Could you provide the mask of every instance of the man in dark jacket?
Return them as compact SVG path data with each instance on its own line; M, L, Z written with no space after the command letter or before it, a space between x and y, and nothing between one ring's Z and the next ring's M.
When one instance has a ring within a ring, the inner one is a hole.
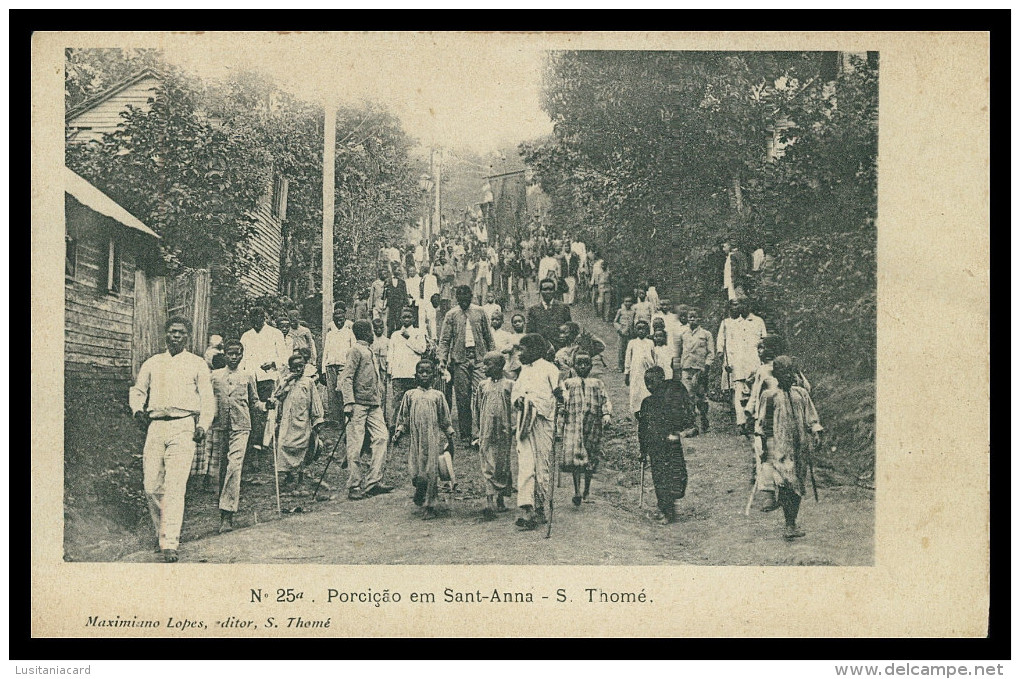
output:
M400 315L402 310L408 303L408 293L405 281L400 276L398 263L390 263L391 273L385 285L383 296L386 301L387 315L387 331L391 335L400 328Z
M457 408L457 418L462 440L471 443L473 417L477 416L472 410L474 392L485 377L483 357L495 348L488 319L481 307L472 304L472 292L470 287L463 285L456 289L457 306L449 310L443 320L437 352L441 370L448 368L452 374Z
M569 307L554 299L556 292L557 282L550 278L545 278L540 283L540 303L529 308L527 313L525 333L536 333L542 335L554 348L558 348L560 326L572 320Z

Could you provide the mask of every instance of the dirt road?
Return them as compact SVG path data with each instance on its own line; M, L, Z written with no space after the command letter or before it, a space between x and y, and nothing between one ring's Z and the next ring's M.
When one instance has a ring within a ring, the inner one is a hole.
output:
M605 463L592 485L592 502L575 509L571 503L571 481L566 475L556 493L553 537L544 540L545 531L520 532L513 526L513 511L490 522L482 521L483 498L477 452L464 449L457 450L458 493L446 496L450 514L427 522L414 515L403 445L389 452L386 480L398 487L392 494L351 503L339 490L329 502L312 502L306 497L285 497L284 508L300 506L304 512L275 517L275 502L260 501L257 508L243 502L237 518L242 527L227 535L214 534L208 517L199 531L186 515L181 561L219 563L434 564L548 564L637 565L674 563L714 565L870 565L873 561L874 492L853 486L819 488L820 503L805 497L800 520L808 536L792 543L781 539L782 513L761 514L758 501L748 517L743 514L749 488L749 443L737 434L723 406L712 403L710 433L684 442L690 481L677 524L662 527L647 516L655 502L648 473L644 510L640 509L636 428L627 411L627 390L615 365L617 342L610 325L595 318L586 304L580 303L573 308L574 319L606 342L607 368L595 367L609 390L616 414L605 447ZM334 464L326 479L334 489L341 489L345 473ZM142 550L123 557L127 561L157 561L156 555ZM189 494L189 503L210 503L210 497Z

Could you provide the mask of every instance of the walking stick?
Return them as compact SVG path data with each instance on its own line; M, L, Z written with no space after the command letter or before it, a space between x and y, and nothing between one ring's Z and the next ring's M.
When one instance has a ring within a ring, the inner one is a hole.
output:
M559 422L559 408L558 405L554 418L554 433L553 462L555 466L556 486L558 488L562 487L562 478L560 466L555 464L555 446L557 438L557 429Z
M326 464L313 492L312 501L315 501L317 497L317 493L336 453L340 445L340 441L344 438L346 430L346 419L344 419L339 431L338 435Z
M814 497L817 503L819 502L819 498L817 488L814 471L813 465L813 461L810 455L808 455L807 460Z
M276 423L272 422L272 431L274 463L274 476L276 495L276 500L278 515L282 514L282 510L280 492L278 462L278 438L276 430Z
M550 482L549 501L549 512L546 539L550 539L553 523L554 499L554 493L555 489ZM551 454L551 463L558 469L556 462L556 430L559 419L559 409L558 404L554 412L553 444Z
M640 488L639 509L644 509L645 482L646 459L642 454L640 465Z
M745 516L749 516L750 510L756 493L758 489L758 485L761 473L761 457L757 450L754 450L755 462L755 466L753 472L754 475L752 481L751 488L747 503L744 512Z

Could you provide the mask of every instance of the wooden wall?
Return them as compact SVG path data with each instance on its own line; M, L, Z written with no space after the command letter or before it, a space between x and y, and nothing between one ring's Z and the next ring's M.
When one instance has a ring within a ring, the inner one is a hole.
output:
M211 285L210 272L204 268L186 271L170 279L167 284L165 309L167 317L179 315L189 319L192 324L192 331L187 350L201 356L207 348L210 317Z
M255 233L240 247L258 256L258 263L242 278L242 282L254 296L277 294L280 290L281 280L282 225L280 219L272 215L273 181L267 183L266 192L255 211ZM146 77L87 110L66 121L70 140L75 143L101 140L103 134L113 132L124 121L120 114L131 105L146 111L150 108L149 99L153 97L160 84L156 77Z
M141 268L136 268L135 296L132 353L132 379L136 376L143 362L153 355L165 350L165 324L167 317L167 298L165 280L164 276L150 276Z
M112 133L124 121L120 114L130 106L146 110L150 108L148 101L152 97L159 86L159 81L154 77L146 77L65 122L74 142L100 141L104 133Z
M121 291L115 294L105 291L105 263L108 253L109 226L101 223L109 220L68 199L67 218L77 220L77 259L76 274L73 279L65 279L65 371L68 377L107 379L129 379L131 375L136 256L134 241L129 238L122 241L121 256Z
M280 263L282 243L282 229L280 220L271 215L271 182L270 191L260 203L255 213L256 221L255 232L242 247L259 256L259 262L242 278L242 282L251 292L253 296L276 294L280 289Z

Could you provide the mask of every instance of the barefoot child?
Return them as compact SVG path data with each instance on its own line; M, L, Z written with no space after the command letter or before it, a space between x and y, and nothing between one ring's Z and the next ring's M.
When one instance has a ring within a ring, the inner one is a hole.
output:
M652 340L648 338L649 324L642 320L634 323L634 338L629 341L627 348L624 373L625 377L625 384L629 387L631 411L636 414L640 411L642 402L650 394L645 384L644 375L647 370L655 364L652 349L654 345Z
M589 376L592 368L592 359L586 352L578 352L574 357L574 371L576 375L565 380L563 384L564 396L564 431L563 435L564 455L562 470L572 473L574 485L573 505L578 506L589 497L592 476L598 469L601 445L602 429L609 424L612 408L607 391L601 379ZM580 487L580 480L583 473L584 479L583 496Z
M513 382L504 376L505 356L497 350L486 354L483 359L485 373L488 379L482 381L474 394L474 408L478 415L475 437L478 442L482 471L486 492L486 505L482 516L487 520L493 520L498 512L506 512L505 499L511 495L511 449L513 444L511 403L510 398Z
M416 364L416 388L406 392L400 402L396 417L392 442L395 446L406 431L410 436L408 458L409 470L415 490L413 500L416 505L423 508L421 514L425 521L437 516L435 505L438 497L439 479L439 457L447 445L452 456L454 451L454 432L446 399L441 392L430 387L434 381L434 367L432 361L422 360Z
M290 372L277 387L272 397L277 406L279 427L278 434L278 471L287 472L283 484L292 484L292 489L296 489L303 481L305 459L312 436L316 434L324 421L323 405L319 392L311 378L305 375L305 360L301 354L294 354L287 360Z
M811 453L819 445L819 432L823 429L808 391L796 384L798 378L794 360L787 356L777 356L773 362L773 380L761 394L758 408L760 416L755 423L754 449L761 462L757 485L761 489L774 489L777 501L783 510L785 521L784 537L788 540L804 537L805 533L796 524L801 499L805 493L805 481L808 473Z
M638 418L640 454L650 465L662 524L675 522L675 502L685 496L688 478L681 438L697 435L694 406L682 381L677 379L666 381L661 366L652 366L643 376L650 395L643 401Z

